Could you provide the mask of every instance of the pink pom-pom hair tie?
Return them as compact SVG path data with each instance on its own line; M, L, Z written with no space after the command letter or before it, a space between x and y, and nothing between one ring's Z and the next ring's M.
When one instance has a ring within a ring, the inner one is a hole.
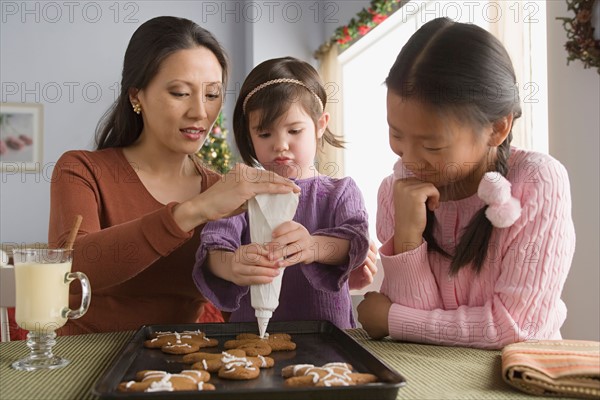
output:
M503 176L497 172L487 172L482 179L478 188L478 195L481 200L489 206L485 212L486 216L493 226L500 228L504 228L509 227L514 224L521 214L521 205L518 199L511 196L511 183Z

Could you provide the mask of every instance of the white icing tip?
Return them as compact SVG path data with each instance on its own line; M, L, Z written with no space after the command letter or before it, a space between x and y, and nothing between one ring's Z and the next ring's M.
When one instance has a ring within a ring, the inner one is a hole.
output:
M265 333L266 333L270 318L258 317L257 316L258 325L260 336L261 339L265 337Z

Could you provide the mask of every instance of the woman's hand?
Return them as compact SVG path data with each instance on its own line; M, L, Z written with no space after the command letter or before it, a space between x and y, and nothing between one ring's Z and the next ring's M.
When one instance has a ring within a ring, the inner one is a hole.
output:
M174 208L173 215L175 220L183 231L189 231L204 223L237 214L243 211L243 207L247 201L258 194L267 193L280 194L292 192L299 193L301 189L290 180L269 171L254 168L241 164L237 164L232 170L204 192L187 201L180 204Z
M394 251L396 255L413 249L421 245L423 240L422 236L426 226L427 218L426 209L434 210L439 206L440 194L437 188L431 183L418 180L414 178L395 180L393 188L394 192L395 225L394 236Z
M365 264L351 271L349 278L349 290L356 290L364 288L372 283L378 270L376 263L377 257L377 248L374 242L370 239L370 244Z
M378 292L369 292L364 295L364 300L357 306L358 320L363 328L372 339L380 339L389 335L388 320L388 316L392 303L388 297Z

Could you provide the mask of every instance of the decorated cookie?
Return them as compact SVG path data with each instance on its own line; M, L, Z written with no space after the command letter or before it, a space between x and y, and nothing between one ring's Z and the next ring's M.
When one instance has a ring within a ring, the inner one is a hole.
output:
M253 364L259 366L260 369L264 369L271 368L274 366L274 359L270 357L267 357L259 355L255 357L247 357Z
M218 372L218 376L223 379L240 380L247 380L256 379L260 373L260 368L246 357L237 357L225 352L222 358L223 365Z
M222 353L203 353L201 352L188 354L183 357L183 363L193 363L191 369L205 370L209 372L217 372L224 364L226 360L232 357L244 358L251 362L255 366L262 368L271 368L274 366L274 362L273 358L260 356L254 357L247 357L245 352L242 350L237 349L233 349Z
M167 332L157 332L153 334L151 339L145 341L144 346L148 348L160 348L163 352L171 354L186 354L196 352L201 348L214 347L218 345L218 340L207 338L204 333L198 330L199 331Z
M193 364L191 369L205 370L209 372L216 372L220 369L223 364L221 360L224 353L215 353L197 352L193 353L187 354L183 356L183 362L187 364ZM232 355L239 357L244 357L247 355L243 350L234 349L227 351Z
M376 376L368 373L353 373L351 364L335 362L326 364L321 367L316 367L310 364L301 364L288 366L282 369L282 376L286 379L283 386L294 387L298 387L315 386L319 387L326 386L350 386L374 382L377 380Z
M294 365L290 365L283 368L281 372L282 373L282 377L287 379L291 377L296 376L300 373L303 368L312 368L316 367L312 364L298 364ZM352 365L347 363L338 363L329 363L325 365L332 367L334 366L346 369L352 371L353 369Z
M148 392L171 391L192 391L215 390L215 386L206 382L210 379L210 375L207 371L189 370L185 370L180 373L169 373L165 371L145 370L137 373L134 381L123 382L119 384L118 390L122 392Z

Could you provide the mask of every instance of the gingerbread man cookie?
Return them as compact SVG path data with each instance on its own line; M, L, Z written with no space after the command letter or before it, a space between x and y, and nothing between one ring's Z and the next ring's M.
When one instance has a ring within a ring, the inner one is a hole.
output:
M288 366L282 369L282 376L286 379L283 386L294 387L299 387L314 386L318 387L341 386L350 386L374 382L378 379L375 375L366 373L358 373L352 372L352 365L345 363L336 362L326 364L321 367L316 367L310 364L301 364Z
M183 356L183 362L187 364L193 364L191 369L205 370L209 372L217 372L221 368L222 364L221 358L222 360L223 353L215 353L198 352L194 353L187 354ZM228 352L236 356L243 357L247 354L242 350L233 349Z
M296 344L291 341L291 335L279 333L268 335L262 340L258 335L247 333L237 335L235 340L226 341L224 344L225 349L242 349L246 352L248 356L256 356L260 355L264 356L268 355L273 351L290 351L295 350Z
M258 366L254 364L247 357L237 357L225 352L222 358L222 365L218 372L218 376L223 379L240 380L248 380L255 379L260 375L260 370Z
M274 367L274 362L273 358L260 356L254 357L248 357L243 350L233 349L226 352L219 353L205 353L201 352L188 354L183 357L183 363L193 363L191 369L205 370L209 372L218 372L230 357L244 358L251 362L255 366L261 369Z
M207 371L189 370L185 370L180 373L174 374L164 371L148 370L137 372L135 381L121 382L117 389L122 392L148 392L171 391L182 391L186 390L191 391L215 390L215 386L206 382L210 379L210 375Z
M214 347L218 345L218 340L207 338L204 333L198 330L199 331L167 332L157 332L153 334L151 339L145 341L144 346L148 348L159 348L164 352L170 354L186 354L196 352L201 348Z

